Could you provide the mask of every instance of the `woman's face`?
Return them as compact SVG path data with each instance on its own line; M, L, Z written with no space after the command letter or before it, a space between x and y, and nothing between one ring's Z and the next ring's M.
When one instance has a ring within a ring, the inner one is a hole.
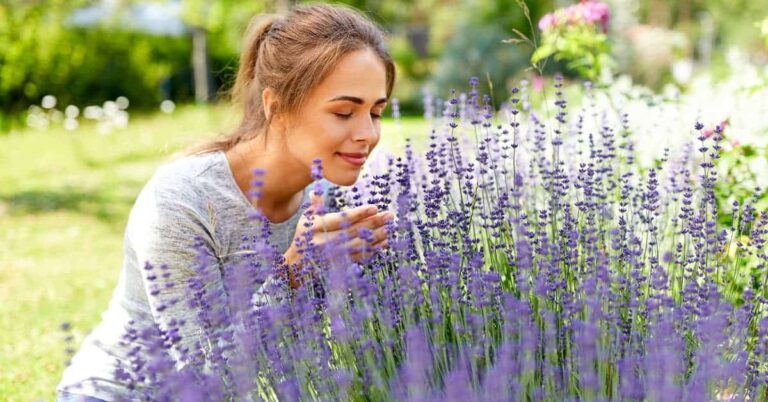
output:
M380 135L380 118L386 103L386 74L384 64L372 50L366 49L346 54L328 76L311 92L298 112L291 115L287 126L285 146L289 156L309 170L315 158L321 159L325 178L338 185L351 185L356 181L364 163L379 141Z

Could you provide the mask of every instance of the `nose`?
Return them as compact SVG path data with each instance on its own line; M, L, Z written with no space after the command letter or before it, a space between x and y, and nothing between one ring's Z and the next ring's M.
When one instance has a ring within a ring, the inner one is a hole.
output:
M370 115L368 117L361 119L359 124L355 128L353 139L356 142L366 142L371 145L375 145L378 141L380 134L380 126L377 120L374 120Z

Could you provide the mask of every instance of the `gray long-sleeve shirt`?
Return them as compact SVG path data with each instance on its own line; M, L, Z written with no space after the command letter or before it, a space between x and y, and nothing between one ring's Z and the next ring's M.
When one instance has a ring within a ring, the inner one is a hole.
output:
M131 347L120 343L131 320L136 328L173 319L186 320L196 313L184 304L185 286L178 286L168 289L163 288L159 298L148 297L151 287L142 269L147 261L157 267L166 263L171 281L183 284L195 273L194 267L198 259L198 251L192 247L196 237L203 239L206 253L224 267L229 258L234 258L245 234L253 234L255 224L247 217L254 209L250 202L237 186L224 153L217 151L183 158L160 167L140 193L131 211L125 232L124 249L124 260L118 283L100 324L89 334L65 371L57 390L96 397L104 400L131 399L132 395L124 383L116 379L114 374L118 360L127 363ZM301 208L291 217L282 223L272 223L271 243L283 252L288 248L303 209ZM203 340L201 331L192 324L181 327L182 346L190 347ZM180 297L181 302L159 313L155 302ZM215 290L223 286L221 275L204 285ZM309 190L304 190L304 203L308 200ZM177 352L172 358L180 359Z

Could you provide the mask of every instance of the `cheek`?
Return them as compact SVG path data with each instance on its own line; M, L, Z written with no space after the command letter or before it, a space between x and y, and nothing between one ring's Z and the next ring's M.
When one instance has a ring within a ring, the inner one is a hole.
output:
M339 127L331 122L318 119L309 124L305 124L292 136L291 140L296 148L308 149L322 146L333 142L341 136Z
M347 127L342 124L334 122L329 122L324 124L315 131L315 141L325 148L332 148L331 152L339 151L341 146L344 143L348 136Z

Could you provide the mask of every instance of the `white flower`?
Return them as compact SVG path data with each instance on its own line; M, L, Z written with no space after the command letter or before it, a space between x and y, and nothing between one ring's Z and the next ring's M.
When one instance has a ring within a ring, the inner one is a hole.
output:
M124 96L119 96L115 101L116 104L119 110L126 110L128 107L130 103L128 98Z
M65 114L68 118L72 119L76 119L79 115L79 111L80 112L78 107L74 105L68 105L65 109Z
M51 109L55 107L57 102L57 100L55 96L51 95L47 95L43 97L41 104L43 108L47 109Z
M160 110L164 113L169 114L174 112L175 108L175 104L173 101L169 100L165 99L167 100L162 101L160 105Z
M108 116L113 116L118 110L119 109L117 104L113 101L105 101L102 107L104 111L104 113Z
M684 58L676 61L672 63L671 70L672 75L675 81L682 84L689 82L693 75L693 61L689 58Z
M85 107L84 112L84 116L86 119L99 120L104 114L102 108L98 106L92 105L90 106Z

